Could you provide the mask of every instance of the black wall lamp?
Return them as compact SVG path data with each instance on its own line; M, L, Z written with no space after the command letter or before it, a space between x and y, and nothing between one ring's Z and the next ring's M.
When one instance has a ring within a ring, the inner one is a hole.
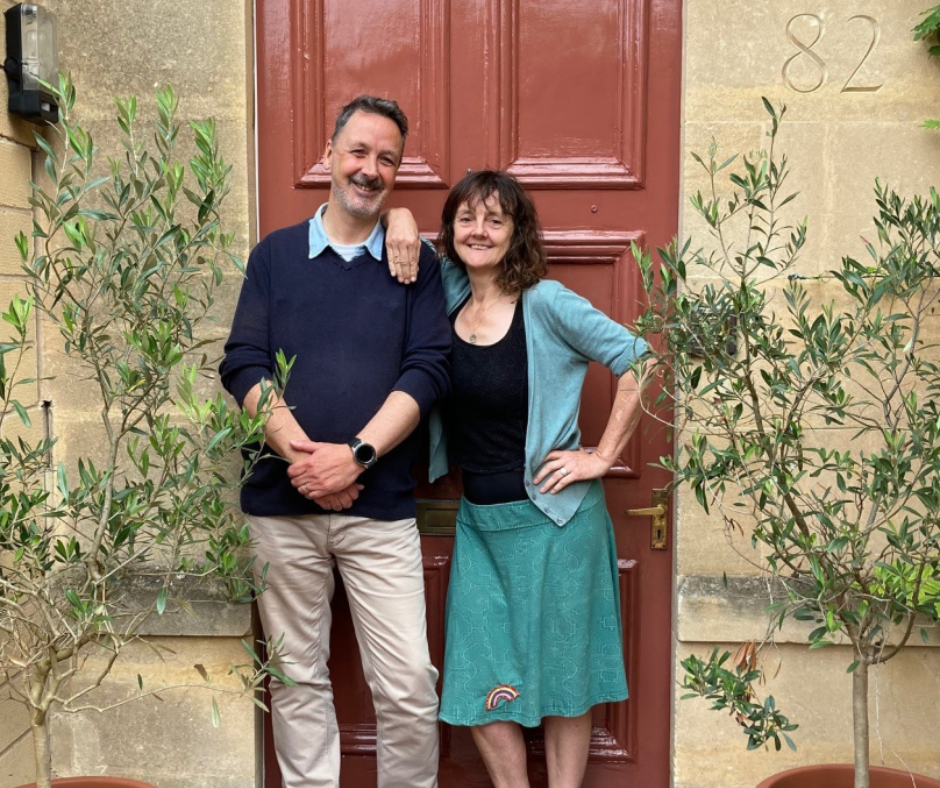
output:
M39 81L55 84L58 78L58 52L55 14L44 7L29 3L19 3L3 12L6 19L6 57L4 64L9 86L9 112L37 123L58 121L58 106L56 100Z

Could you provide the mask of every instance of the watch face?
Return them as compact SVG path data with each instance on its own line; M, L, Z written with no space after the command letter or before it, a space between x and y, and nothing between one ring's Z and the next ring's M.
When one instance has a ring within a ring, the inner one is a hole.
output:
M355 450L355 458L358 463L367 467L376 461L376 453L374 447L366 443L360 443Z

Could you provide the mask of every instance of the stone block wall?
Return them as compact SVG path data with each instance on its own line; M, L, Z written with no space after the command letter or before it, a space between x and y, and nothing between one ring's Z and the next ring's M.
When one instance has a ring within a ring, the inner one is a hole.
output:
M246 256L254 233L254 170L252 10L251 0L168 0L157 3L128 3L117 0L47 0L43 3L59 17L60 68L71 73L78 93L76 112L103 151L119 156L113 97L135 94L140 98L140 118L152 118L154 89L172 83L180 98L179 117L187 133L187 120L215 116L224 157L231 164L233 189L223 216L227 231L236 232L237 253ZM159 788L254 788L261 783L256 708L248 699L220 695L221 727L213 727L209 694L184 690L133 703L101 714L94 712L54 719L54 769L58 776L78 774L120 774L151 782ZM174 683L203 684L195 665L201 664L221 686L234 687L234 679L224 677L230 665L248 660L239 640L253 638L249 609L216 606L193 619L175 618L159 634L160 654L142 645L130 648L95 698L96 705L107 705L136 692L138 673L148 688ZM34 368L31 378L48 378L19 394L37 429L48 429L56 437L55 460L71 465L97 441L98 404L81 394L57 350L57 334L37 325L35 343L24 362ZM19 230L30 233L32 218L27 184L41 166L30 125L8 115L6 78L0 78L0 310L20 287L19 256L12 239ZM0 788L11 788L33 779L32 747L24 708L8 699L8 688L0 685ZM219 300L218 314L231 315L241 279L234 270ZM14 4L12 0L0 0L0 12ZM5 35L0 17L0 47Z
M791 207L794 217L809 215L811 233L801 263L806 274L826 272L842 254L862 254L860 236L872 237L873 179L877 176L912 194L940 181L940 137L917 127L921 118L939 114L940 72L909 32L930 0L817 0L815 5L793 0L686 0L683 175L684 196L703 186L690 152L704 150L714 136L728 153L761 146L767 126L760 96L789 105L782 141L794 165L792 185L803 194ZM182 118L216 116L235 187L225 218L246 253L254 234L251 3L246 0L168 0L158 3L128 3L117 0L48 0L59 18L62 67L72 72L79 94L79 111L104 149L113 144L111 96L135 93L142 97L145 115L154 87L170 82L180 90ZM57 721L56 768L61 774L123 771L166 788L248 788L257 784L255 709L245 702L222 703L222 728L212 728L207 697L167 695L164 701L144 701L110 713ZM797 753L748 753L733 721L714 716L702 702L676 700L673 768L675 785L681 788L751 786L768 773L799 763L850 758L848 656L837 648L809 655L800 645L800 630L790 628L768 660L772 691L799 724ZM747 559L748 544L728 545L717 523L703 516L690 495L678 496L676 659L764 634L762 587ZM940 763L931 734L940 710L940 648L915 648L873 674L872 759L938 776ZM6 83L0 78L0 307L17 291L19 260L11 238L32 221L25 185L35 166L31 125L14 120L5 111ZM238 627L213 634L169 632L161 642L176 653L161 662L148 650L134 650L102 692L115 699L142 674L148 687L174 676L190 680L196 663L219 667L241 659ZM59 459L69 460L88 439L94 407L68 390L65 373L32 391L28 404L37 413L43 400L50 402ZM15 786L31 777L31 750L25 717L0 686L0 786ZM38 352L29 361L43 375L63 372L50 341L37 333ZM234 276L218 309L230 314L239 283ZM703 227L684 209L682 234L702 235ZM732 578L727 592L719 581L725 572Z
M240 641L252 642L251 608L213 600L195 601L194 614L181 611L169 612L151 622L146 641L127 647L102 686L87 697L88 712L56 716L51 724L54 768L58 776L110 774L137 779L159 788L258 788L257 707L239 693L240 683L229 672L232 667L250 662ZM91 656L84 675L93 675L105 656ZM126 701L139 693L139 676L145 692L172 687L153 696ZM213 725L212 688L221 719L218 726ZM206 683L202 671L210 678Z
M28 183L32 176L35 125L7 114L8 91L6 78L0 75L0 311L5 311L15 293L23 294L20 255L12 239L20 232L30 234L32 225ZM9 687L0 682L0 785L13 786L26 782L33 777L33 757L28 718L23 707L9 698ZM38 430L42 424L38 385L18 388L19 399L29 411L32 423ZM22 377L40 378L41 369L34 345L23 359ZM0 0L0 43L5 41L5 19L1 13L14 4L11 0ZM11 421L4 432L21 431L26 428ZM7 338L9 325L2 323L0 329L0 342Z
M874 184L876 176L905 194L924 193L940 182L940 136L918 126L922 119L940 114L940 62L929 59L924 45L913 42L911 31L930 0L779 0L757 3L746 0L685 0L685 46L682 234L707 244L707 229L688 204L688 196L707 186L707 179L690 152L704 153L715 138L725 156L763 147L769 125L760 97L788 105L779 143L792 162L791 189L801 196L788 206L790 220L809 219L808 241L801 258L800 274L822 277L809 285L824 297L836 296L826 275L844 255L865 256L862 237L874 240ZM764 663L771 680L760 692L774 695L783 711L801 726L794 734L798 752L746 751L746 738L732 719L710 711L703 700L680 700L676 690L674 736L674 783L679 788L752 786L767 775L794 766L817 762L852 761L850 676L845 671L852 659L845 647L808 652L804 646L806 629L790 621ZM718 519L703 515L691 494L681 492L677 502L676 665L691 652L705 657L715 646L733 651L740 642L765 636L770 587L758 578L748 538L734 536L727 540ZM938 777L940 758L931 731L940 711L940 649L920 646L916 646L871 674L872 762Z
M0 786L18 786L34 779L33 752L32 740L29 731L29 721L24 706L9 697L9 687L0 683Z

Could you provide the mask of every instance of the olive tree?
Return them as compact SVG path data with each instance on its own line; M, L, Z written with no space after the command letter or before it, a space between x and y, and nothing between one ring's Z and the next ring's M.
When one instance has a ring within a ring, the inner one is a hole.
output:
M658 261L636 249L650 306L640 325L658 348L653 362L668 381L665 394L676 424L676 454L661 460L706 512L719 512L725 529L749 533L757 564L783 587L783 598L770 606L769 640L789 617L814 623L807 639L810 650L841 643L852 646L846 669L852 674L856 788L869 787L869 671L897 655L917 632L924 638L940 616L940 353L937 343L940 251L940 198L933 189L927 197L905 198L878 182L875 189L877 239L867 244L867 259L844 258L827 276L806 278L796 266L807 237L807 224L786 222L788 161L776 144L784 111L764 101L771 125L767 149L721 161L714 143L707 157L695 157L710 179L710 191L692 196L691 205L708 226L712 240L702 249L676 243L658 251ZM732 712L747 734L750 747L792 741L787 734L796 727L777 708L773 696L759 700L754 683L762 675L753 649L744 648L736 660L717 652L683 661L685 688Z
M222 230L219 210L229 192L230 169L220 155L213 121L190 123L192 157L185 167L178 153L177 97L169 87L156 93L156 117L149 129L140 128L135 97L116 100L116 118L123 150L104 161L90 134L74 117L75 90L64 76L57 92L62 120L36 139L44 158L41 184L32 184L33 232L16 238L23 265L24 290L2 314L9 336L0 348L0 671L14 697L27 706L34 739L38 788L50 788L49 713L97 709L94 693L128 645L140 639L145 622L187 602L174 591L181 576L221 578L233 599L247 601L254 592L246 526L232 504L241 469L231 463L233 449L254 447L262 432L264 414L254 419L230 407L220 394L201 399L199 381L212 362L205 338L223 272L241 264L232 251L233 236ZM32 346L37 323L43 331L46 353L61 353L69 359L72 389L80 388L97 403L97 437L70 451L69 462L52 463L55 438L32 429L27 391L35 397L36 381L28 377L24 358ZM253 655L235 671L242 682L229 690L253 695L270 666ZM150 592L142 604L136 592L143 581ZM194 684L206 685L209 676L196 673ZM138 697L159 691L144 688L141 678Z

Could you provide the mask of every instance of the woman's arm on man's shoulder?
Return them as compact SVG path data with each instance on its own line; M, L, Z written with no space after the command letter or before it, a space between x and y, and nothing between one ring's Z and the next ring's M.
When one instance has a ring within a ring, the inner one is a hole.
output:
M421 248L423 244L437 256L435 245L420 235L412 213L406 208L390 209L382 214L382 221L386 228L386 245L388 252L390 274L402 283L411 284L417 281L420 265ZM444 256L439 256L440 272L445 295L448 314L465 299L469 293L469 281L465 270Z
M386 230L385 240L390 274L404 284L411 284L417 279L422 238L412 212L406 208L391 208L382 213L381 221Z

